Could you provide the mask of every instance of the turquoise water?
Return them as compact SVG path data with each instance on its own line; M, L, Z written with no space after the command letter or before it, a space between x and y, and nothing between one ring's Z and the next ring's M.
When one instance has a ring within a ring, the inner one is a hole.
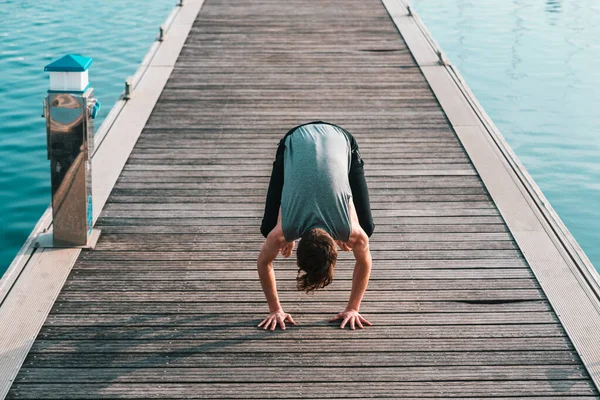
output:
M597 269L600 263L600 1L594 0L413 0L413 6L449 59L457 67L476 96Z
M92 1L54 0L50 1L28 0L0 0L0 103L0 202L0 275L5 271L50 202L49 185L49 163L46 159L45 122L41 116L43 99L48 86L48 74L43 72L44 65L68 53L79 53L94 58L90 71L90 80L103 107L96 122L96 128L121 94L125 78L133 74L157 35L158 29L175 5L177 0L112 0Z

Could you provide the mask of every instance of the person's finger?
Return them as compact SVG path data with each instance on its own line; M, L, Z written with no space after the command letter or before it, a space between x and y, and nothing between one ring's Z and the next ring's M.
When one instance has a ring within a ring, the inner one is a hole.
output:
M261 327L264 323L265 325L265 322L268 320L266 319L265 319L257 325L259 326L257 327Z
M271 317L270 317L266 319L265 318L263 329L266 330L267 330L270 325L271 321Z
M351 330L355 330L355 322L356 316L355 318L354 316L350 318L350 326Z
M344 328L351 317L346 317L343 321L340 326L340 329L344 329Z
M289 321L292 325L296 325L295 321L293 319L290 314L287 314L285 320Z
M275 329L275 325L277 324L277 320L274 318L276 317L272 317L270 321L269 322L269 329L271 330Z
M365 317L360 316L359 317L361 320L361 322L368 326L372 326L373 324L364 318Z
M356 323L359 328L361 329L365 328L364 327L361 322L360 320L361 319L357 317L356 319Z
M285 330L285 323L284 321L285 317L279 316L277 316L277 322L280 326L282 330Z

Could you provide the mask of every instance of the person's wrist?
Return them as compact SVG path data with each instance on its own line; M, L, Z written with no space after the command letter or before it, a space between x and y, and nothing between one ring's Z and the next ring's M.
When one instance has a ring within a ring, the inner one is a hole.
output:
M280 313L284 312L283 311L282 307L280 306L276 306L278 307L271 308L270 311L271 314Z

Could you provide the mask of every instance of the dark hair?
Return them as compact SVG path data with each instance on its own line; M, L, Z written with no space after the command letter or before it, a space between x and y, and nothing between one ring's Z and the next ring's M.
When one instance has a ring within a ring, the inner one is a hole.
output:
M298 290L306 291L307 293L316 289L323 288L331 283L333 278L333 272L337 258L337 248L334 240L327 232L319 228L314 228L303 234L297 248L297 263L298 269L297 284Z

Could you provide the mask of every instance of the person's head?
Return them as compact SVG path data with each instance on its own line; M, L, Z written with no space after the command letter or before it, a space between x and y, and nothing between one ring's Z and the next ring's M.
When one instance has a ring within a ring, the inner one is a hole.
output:
M314 228L303 234L297 248L297 264L299 269L297 279L297 283L298 289L308 292L316 289L323 288L332 282L334 269L337 258L337 249L336 244L332 237L324 230L319 228Z

